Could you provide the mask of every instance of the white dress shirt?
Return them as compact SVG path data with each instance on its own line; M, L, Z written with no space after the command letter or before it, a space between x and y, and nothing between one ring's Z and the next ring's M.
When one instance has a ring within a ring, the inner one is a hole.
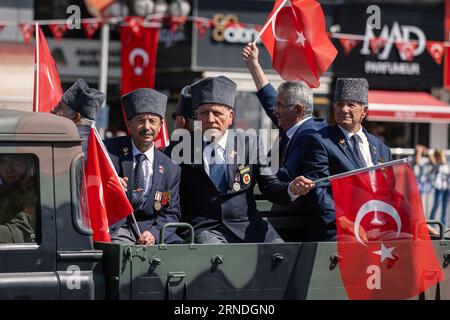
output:
M209 175L209 167L210 163L222 164L226 163L225 158L225 149L228 135L228 131L225 131L225 134L216 142L211 143L204 148L203 153L203 160L205 172ZM203 135L203 141L208 142L209 140ZM211 156L214 147L215 149L215 157Z
M347 141L352 148L353 148L353 143L352 139L351 139L353 135L357 135L362 139L358 139L359 143L358 144L362 155L368 167L373 166L374 164L372 160L371 152L370 151L370 146L367 137L361 127L359 131L355 133L348 131L339 125L339 127L343 133L346 138Z
M311 116L303 119L290 128L286 131L286 135L288 138L289 139L285 150L287 150L289 144L293 136L299 127L306 121L311 118Z
M143 162L143 167L144 179L146 182L144 188L144 204L146 200L147 200L149 191L151 188L152 184L153 172L154 150L154 143L151 148L144 153L146 156L145 160ZM137 147L135 145L133 141L132 142L133 164L133 173L137 162L135 157L136 155L141 153Z

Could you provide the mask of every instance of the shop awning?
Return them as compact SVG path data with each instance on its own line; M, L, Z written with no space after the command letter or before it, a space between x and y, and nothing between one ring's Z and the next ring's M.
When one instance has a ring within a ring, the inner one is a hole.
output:
M450 123L450 106L446 103L425 92L388 91L381 91L371 90L369 93L369 107L368 120L375 121L402 122L444 123Z

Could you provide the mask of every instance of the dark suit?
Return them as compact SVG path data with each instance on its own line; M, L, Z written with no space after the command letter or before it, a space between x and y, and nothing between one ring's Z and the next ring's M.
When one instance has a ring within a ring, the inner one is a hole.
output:
M282 146L280 144L279 156L280 154L280 167L276 175L281 181L290 182L300 175L305 148L302 144L306 136L321 129L327 125L325 120L312 117L299 126L290 140L285 151L282 150ZM273 113L275 106L277 92L271 84L267 84L257 92L257 96L265 111L272 121L280 130L280 136L284 135L285 131L277 125L277 119ZM282 156L284 152L284 157Z
M160 243L160 230L164 224L172 222L179 222L180 218L180 206L179 189L181 174L181 169L175 164L164 154L155 148L154 153L154 157L152 166L153 170L153 181L149 191L149 196L141 209L134 212L139 228L141 232L148 231L155 237L156 243ZM114 166L120 177L128 177L127 197L132 202L133 170L133 157L131 136L110 139L105 141L105 144ZM158 192L170 192L170 200L168 204L162 206L160 210L155 210L155 193ZM182 243L183 241L174 233L175 229L166 229L165 243ZM109 228L112 234L127 221L127 217ZM130 221L128 225L135 226Z
M235 139L229 132L225 152L227 163L226 169L228 178L226 192L221 193L205 171L202 155L202 148L192 149L192 156L202 160L202 163L181 164L182 172L181 193L183 218L193 225L196 235L205 230L214 230L218 228L225 228L235 236L240 242L271 242L280 237L270 223L262 219L257 210L253 192L255 181L257 181L261 191L272 201L289 203L290 199L287 191L289 183L282 183L273 174L267 164L268 160L265 155L263 147L256 136L251 136L238 133ZM250 163L252 154L257 156L254 164ZM238 182L239 190L235 190L232 185ZM248 174L250 179L245 183L245 174Z
M336 124L324 128L316 133L312 134L307 137L305 142L307 149L305 152L302 174L313 181L322 178L360 168L357 159L340 128ZM308 209L313 215L313 219L309 236L310 240L331 240L336 237L335 214L335 209L330 182L328 181L319 184L304 197L303 203L308 205ZM369 143L372 161L375 165L383 162L387 162L392 160L390 149L377 138L363 129Z

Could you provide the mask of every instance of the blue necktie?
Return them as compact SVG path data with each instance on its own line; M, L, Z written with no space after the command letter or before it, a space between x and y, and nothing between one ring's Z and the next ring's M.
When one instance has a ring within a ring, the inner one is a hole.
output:
M145 154L140 153L135 156L136 160L136 163L134 171L133 189L132 198L132 204L134 211L140 208L143 202L144 196L145 183L143 167L143 163L146 158Z
M367 165L366 163L359 147L359 142L361 141L361 137L360 137L356 134L354 134L351 138L351 139L353 143L353 151L361 167L366 167Z
M215 144L211 145L212 149L211 156L211 160L216 160L216 161L209 163L209 175L214 184L216 185L219 191L223 193L225 192L227 187L226 170L226 164L224 163L217 163L217 160L215 159L217 146L218 145ZM208 146L211 143L207 143Z

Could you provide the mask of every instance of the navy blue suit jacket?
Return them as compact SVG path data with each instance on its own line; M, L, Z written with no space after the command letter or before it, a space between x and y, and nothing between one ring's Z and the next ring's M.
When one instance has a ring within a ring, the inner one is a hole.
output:
M304 140L307 135L315 132L327 126L325 119L319 119L312 117L303 123L295 132L290 140L285 153L284 159L281 159L281 150L279 151L280 157L280 167L276 174L281 181L290 182L300 175L305 149L303 145ZM267 84L257 92L257 96L265 111L275 125L282 131L285 131L277 125L277 120L273 113L275 106L277 92L271 84Z
M154 152L153 169L153 180L147 201L143 205L142 209L134 212L139 228L141 232L147 230L155 237L156 243L160 243L160 230L164 224L172 222L179 222L181 217L180 206L179 188L181 176L181 170L179 166L173 163L171 159L155 148ZM131 137L127 136L125 137L119 137L106 140L105 144L114 166L119 176L128 178L127 196L130 202L132 201L133 171L133 159ZM157 191L162 192L170 192L170 202L157 211L154 207L155 201L155 194ZM174 229L166 229L165 240L166 243L183 243L183 240L176 235ZM126 222L127 218L110 227L111 233Z
M322 178L360 168L356 158L340 128L336 124L328 126L317 132L309 135L306 139L305 144L307 148L305 152L302 174L312 180L316 180ZM312 214L312 223L309 234L309 240L331 240L336 237L335 214L335 209L330 182L324 182L319 184L304 197L303 203L307 205L309 210ZM390 149L377 138L363 129L367 137L372 157L372 161L375 165L380 163L387 162L392 160Z
M225 153L227 160L227 170L228 184L226 192L220 192L204 169L201 146L192 151L192 158L201 159L201 163L188 163L181 164L182 172L181 192L183 218L192 224L197 234L204 230L211 230L223 225L243 242L271 242L279 236L270 223L262 219L257 210L253 191L256 180L262 193L272 201L287 203L291 202L288 193L288 183L280 182L268 167L268 159L265 154L263 147L256 136L244 135L238 132L237 139L244 144L240 147L229 133ZM239 191L232 188L235 183L239 183ZM246 184L244 177L247 173L249 176ZM250 161L255 154L257 161Z

